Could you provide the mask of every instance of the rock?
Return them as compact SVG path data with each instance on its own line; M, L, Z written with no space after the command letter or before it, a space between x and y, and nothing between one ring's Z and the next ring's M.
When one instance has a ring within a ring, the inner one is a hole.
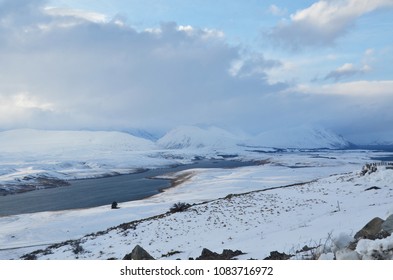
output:
M113 201L111 205L111 209L118 209L118 203L115 201Z
M271 253L270 251L270 256L267 257L263 260L287 260L291 258L292 256L293 255L288 255L284 253L280 253L277 251L272 251Z
M242 251L238 250L234 251L226 249L220 254L213 252L208 249L204 248L202 251L201 256L197 257L196 260L229 260L237 256L244 254Z
M350 242L350 244L345 248L340 249L335 252L336 258L338 260L347 260L370 259L378 259L383 260L392 259L392 254L393 254L391 250L383 250L383 239L387 238L393 231L393 215L390 215L385 221L382 219L377 217L373 219L363 227L360 231L356 233L355 237L355 241ZM380 248L379 250L375 248ZM382 245L375 245L380 244Z
M195 259L200 260L217 260L219 255L218 253L213 252L206 248L205 247L202 251L200 256Z
M364 175L373 173L377 171L377 166L374 164L365 164L367 165L363 166L362 170L360 174L360 175L364 176Z
M393 214L391 215L387 218L385 222L383 222L382 227L383 230L388 233L391 234L393 233Z
M379 233L380 233L382 229L382 225L384 222L384 220L378 217L376 217L366 224L361 230L356 233L354 237L356 240L364 238L367 239L375 239L375 236Z
M378 190L382 188L375 186L371 186L373 187L370 187L364 190L367 191L374 190Z
M222 259L227 260L229 260L237 256L244 254L242 251L238 250L234 251L226 249L224 249L221 255Z
M145 250L142 247L138 245L136 245L134 249L133 249L131 253L124 256L123 260L154 260L154 258Z

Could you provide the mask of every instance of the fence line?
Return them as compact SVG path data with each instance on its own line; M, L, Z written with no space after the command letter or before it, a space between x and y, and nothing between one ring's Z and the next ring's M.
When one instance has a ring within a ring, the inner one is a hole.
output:
M375 162L366 164L366 166L370 167L375 166L393 166L393 162L382 161L380 162Z

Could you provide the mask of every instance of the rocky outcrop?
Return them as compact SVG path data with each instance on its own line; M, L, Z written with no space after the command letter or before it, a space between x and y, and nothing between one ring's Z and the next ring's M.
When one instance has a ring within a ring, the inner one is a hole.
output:
M154 260L154 258L145 250L140 246L138 245L136 245L130 254L125 255L123 259L124 260Z
M228 260L232 259L237 256L244 254L242 251L238 250L234 251L226 249L225 248L221 254L214 252L213 252L208 249L204 248L201 253L201 256L200 256L195 259L200 260Z
M393 231L393 215L391 215L385 220L378 217L372 219L359 231L354 235L354 241L347 246L335 252L335 258L339 260L344 260L348 259L355 260L364 259L385 260L393 258L393 248L391 248L391 240L388 239Z
M393 233L393 214L389 216L383 223L381 227L383 228L381 229L388 233L391 234Z
M381 232L382 228L382 224L384 223L384 220L378 217L374 218L369 222L359 231L355 234L354 238L357 240L362 239L360 238L371 239L376 239L377 235Z
M288 255L284 253L281 253L277 251L272 251L269 256L264 259L265 260L287 260L291 258L292 256L293 255Z

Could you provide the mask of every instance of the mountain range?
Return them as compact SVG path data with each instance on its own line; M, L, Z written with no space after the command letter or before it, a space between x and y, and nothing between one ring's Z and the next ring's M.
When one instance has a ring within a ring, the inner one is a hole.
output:
M282 149L288 148L293 149L340 149L352 147L354 145L341 136L324 128L318 127L303 126L286 129L277 129L263 132L255 136L236 135L220 128L214 127L203 128L194 126L180 126L170 131L157 141L158 146L169 149L200 148L229 148L237 146L244 146L277 148Z
M242 147L266 147L283 149L287 148L294 149L341 149L353 147L353 144L341 136L329 130L319 127L301 126L288 129L277 129L263 132L255 136L237 135L218 127L180 126L171 130L157 140L152 134L138 130L136 136L125 132L103 131L59 131L24 129L11 130L0 132L0 152L7 153L35 152L50 153L69 152L80 150L87 152L96 150L119 151L123 150L132 151L142 151L162 149L228 149Z

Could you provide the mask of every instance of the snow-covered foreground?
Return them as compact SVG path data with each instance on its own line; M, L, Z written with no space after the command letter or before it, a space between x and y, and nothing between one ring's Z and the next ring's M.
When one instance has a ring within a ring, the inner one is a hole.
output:
M321 153L284 153L271 155L270 164L232 169L196 169L168 175L174 177L181 176L188 179L176 187L148 199L120 204L120 209L112 210L107 206L89 209L19 215L0 218L0 259L15 259L38 249L44 249L35 256L44 259L95 259L122 258L136 245L140 245L156 258L183 259L199 256L203 247L220 253L224 249L240 250L246 253L238 258L265 258L272 251L293 253L307 245L311 247L323 243L329 237L352 236L370 220L377 216L384 218L393 213L392 199L393 195L393 170L380 169L375 173L364 176L359 175L361 168L374 153L368 152L333 151ZM172 214L166 213L173 204L178 201L195 204L186 211ZM77 240L45 249L49 245L68 240ZM381 189L365 191L374 185Z

